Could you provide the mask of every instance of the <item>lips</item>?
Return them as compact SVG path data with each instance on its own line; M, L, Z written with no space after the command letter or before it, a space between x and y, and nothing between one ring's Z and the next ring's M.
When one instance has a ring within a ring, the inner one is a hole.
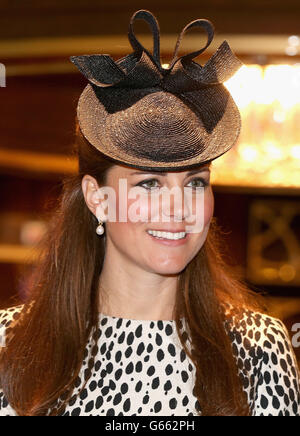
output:
M184 233L182 232L186 233L186 230L184 229L158 229L150 228L152 229L147 229L149 232L149 230L151 231L162 232L179 233Z
M146 232L153 242L167 246L171 247L175 247L180 246L186 244L186 243L190 236L190 233L186 233L185 231L181 232L171 232L171 231L168 233L181 233L185 234L185 236L181 238L174 238L176 239L170 238L170 239L162 237L158 237L153 235L148 232L152 230L150 230L146 231ZM154 232L160 232L158 230Z

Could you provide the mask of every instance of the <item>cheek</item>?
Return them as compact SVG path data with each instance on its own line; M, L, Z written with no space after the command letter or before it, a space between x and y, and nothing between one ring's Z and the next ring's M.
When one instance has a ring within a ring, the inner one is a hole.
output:
M196 238L201 236L206 231L210 224L214 211L214 198L211 186L209 186L201 195L201 197L193 197L187 200L188 209L190 213L186 215L187 231L192 233ZM192 239L195 241L195 238Z
M214 212L214 199L213 192L211 187L211 185L205 194L204 199L204 226L208 225L210 222Z
M115 236L119 243L128 244L136 244L138 236L142 225L144 227L150 217L150 201L147 197L140 196L138 203L136 199L127 198L125 202L119 201L119 197L117 194L115 208L116 221L110 221L108 225L112 232L111 236Z

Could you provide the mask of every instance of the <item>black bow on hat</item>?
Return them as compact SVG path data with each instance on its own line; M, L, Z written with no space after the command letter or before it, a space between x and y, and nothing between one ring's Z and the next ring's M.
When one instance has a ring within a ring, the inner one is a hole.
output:
M160 34L159 25L155 17L148 10L140 10L133 15L130 21L128 37L135 52L115 62L109 54L98 54L75 56L70 57L71 60L88 80L93 84L99 87L148 88L154 86L159 86L167 91L178 93L195 90L208 85L220 84L229 79L243 64L234 54L225 40L203 67L192 60L205 51L212 41L214 36L214 28L212 23L205 19L197 19L186 25L179 35L169 68L163 68L160 59ZM179 57L177 56L180 44L185 32L194 27L202 27L206 32L208 37L206 45L197 51ZM133 24L136 19L144 19L150 25L154 40L153 55L139 42L134 33Z

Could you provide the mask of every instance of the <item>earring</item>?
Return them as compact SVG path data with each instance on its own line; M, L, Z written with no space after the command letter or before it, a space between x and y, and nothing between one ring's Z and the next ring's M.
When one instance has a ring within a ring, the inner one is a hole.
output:
M96 216L98 220L99 224L96 229L96 233L101 236L102 235L103 235L105 230L103 226L103 222L105 222L101 220L102 216L102 210L100 205L99 207L99 201L98 204L96 211Z
M99 224L96 229L96 233L99 235L102 235L104 232L105 231L103 226L103 222L100 220L99 219Z

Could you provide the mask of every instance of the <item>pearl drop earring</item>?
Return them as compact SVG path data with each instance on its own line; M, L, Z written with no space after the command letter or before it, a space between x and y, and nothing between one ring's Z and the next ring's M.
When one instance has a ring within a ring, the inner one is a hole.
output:
M105 231L103 226L103 222L100 220L99 219L99 224L96 229L96 233L99 235L102 235L104 232Z
M105 230L103 226L103 222L100 217L102 211L100 206L99 205L99 200L97 203L98 205L96 211L96 216L98 220L99 224L96 229L96 233L101 236L102 235L103 235Z

